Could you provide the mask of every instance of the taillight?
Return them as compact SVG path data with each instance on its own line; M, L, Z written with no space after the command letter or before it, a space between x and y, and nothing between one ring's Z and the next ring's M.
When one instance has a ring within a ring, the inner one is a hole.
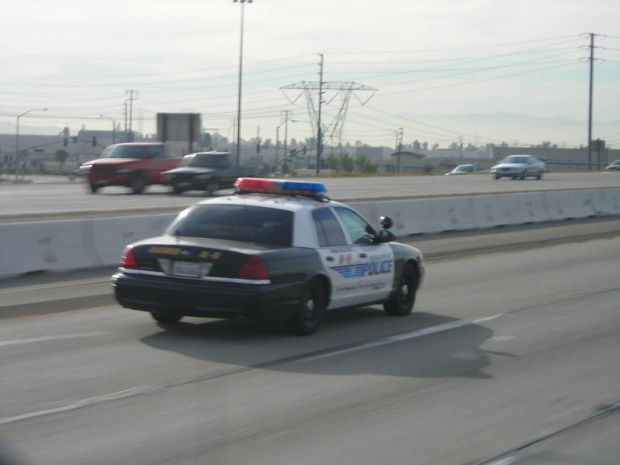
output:
M121 267L131 269L135 269L140 268L134 254L133 250L133 246L127 246L124 250L121 263Z
M263 259L259 257L255 256L250 256L246 261L241 267L238 272L237 277L241 279L258 280L268 280L268 274L266 265Z

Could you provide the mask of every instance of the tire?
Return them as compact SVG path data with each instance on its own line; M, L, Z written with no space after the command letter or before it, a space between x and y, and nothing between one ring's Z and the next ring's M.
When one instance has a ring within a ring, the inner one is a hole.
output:
M89 187L90 191L92 194L96 194L99 188L100 187L93 183L89 183Z
M501 177L502 176L496 175L494 177L495 180L499 180Z
M525 180L527 176L526 173L523 173L520 177L521 180Z
M414 306L415 302L418 284L418 275L416 269L408 263L404 268L399 279L396 292L384 305L385 313L390 316L405 316L410 314Z
M166 314L164 313L152 312L150 313L154 320L161 323L176 323L180 321L182 317L183 316L177 315Z
M173 185L173 193L178 195L183 193L184 191L185 193L185 189L176 185Z
M543 178L544 173L542 172L537 176L537 180L542 180Z
M134 194L140 194L144 192L146 186L144 178L144 175L141 173L137 173L135 174L134 174L130 184L130 188Z
M318 330L326 305L325 289L318 280L314 279L307 285L302 293L299 306L297 310L287 322L289 331L293 334L305 336L314 334Z

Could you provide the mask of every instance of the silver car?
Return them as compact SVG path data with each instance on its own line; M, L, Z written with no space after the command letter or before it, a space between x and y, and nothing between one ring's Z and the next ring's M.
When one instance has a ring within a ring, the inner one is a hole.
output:
M496 180L502 177L509 177L515 179L524 179L528 177L535 177L539 180L542 179L546 169L545 163L537 157L532 155L510 155L503 160L498 164L492 167L490 171Z

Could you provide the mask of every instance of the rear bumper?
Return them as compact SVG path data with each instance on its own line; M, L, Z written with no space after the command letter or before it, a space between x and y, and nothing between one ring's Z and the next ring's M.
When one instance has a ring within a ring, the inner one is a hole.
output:
M214 318L234 318L241 317L266 320L282 320L291 317L299 305L303 283L295 283L256 285L173 278L156 278L118 273L111 278L116 300L124 307L136 310L183 316Z

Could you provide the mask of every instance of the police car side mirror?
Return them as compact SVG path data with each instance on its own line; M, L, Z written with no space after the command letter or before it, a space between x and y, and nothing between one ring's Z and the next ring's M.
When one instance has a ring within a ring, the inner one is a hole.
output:
M380 243L384 243L393 241L395 238L394 234L388 230L384 229L379 232L378 238L378 242Z
M382 216L379 218L382 228L386 230L391 228L393 225L393 221L390 217L386 216Z

